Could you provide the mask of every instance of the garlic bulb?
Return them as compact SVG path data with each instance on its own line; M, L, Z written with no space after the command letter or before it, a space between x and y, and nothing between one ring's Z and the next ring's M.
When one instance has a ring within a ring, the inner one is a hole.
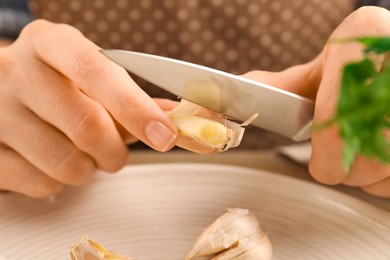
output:
M192 249L185 258L185 260L205 259L216 260L270 260L272 257L272 246L265 230L261 227L256 218L248 209L233 208L214 221L211 225L204 230L195 242ZM72 246L70 253L72 260L137 260L134 258L123 256L113 252L105 248L96 242L89 239L85 234L81 241Z
M105 248L96 242L91 240L85 235L81 238L81 241L72 246L70 253L72 260L136 260L135 258L127 257L117 254Z
M177 145L178 146L191 151L202 154L208 154L226 151L227 150L232 147L237 147L241 141L245 130L243 126L250 124L257 116L257 113L241 125L237 123L229 120L227 118L220 114L197 105L186 100L182 99L180 104L167 114L177 127L179 135Z
M272 246L265 230L260 225L254 215L246 209L235 208L229 210L204 230L194 244L192 249L185 258L185 260L190 260L195 259L198 257L211 257L212 260L230 260L228 259L242 260L246 259L267 260L272 258Z

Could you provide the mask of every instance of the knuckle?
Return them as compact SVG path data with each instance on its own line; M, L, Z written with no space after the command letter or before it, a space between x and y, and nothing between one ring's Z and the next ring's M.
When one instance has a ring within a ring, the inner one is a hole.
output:
M390 198L390 179L386 179L374 184L361 187L362 190L367 193L371 195L383 198Z
M31 36L44 32L52 25L52 23L46 20L42 19L38 19L31 22L24 27L21 32L21 35L24 36L24 35Z
M343 183L350 186L366 186L380 181L390 176L390 167L387 165L380 162L376 160L369 159L363 156L357 156L351 169L349 175Z
M354 13L357 17L363 20L367 19L371 19L377 17L380 19L381 19L384 17L388 18L389 11L386 9L381 7L373 6L365 6L358 8Z
M248 79L258 81L262 81L266 83L268 83L269 79L271 79L275 77L275 72L272 72L260 70L251 70L253 71L248 71L248 72L242 75L244 77Z
M1 58L0 59L0 84L4 90L5 82L14 76L15 67L17 67L17 62L10 52L2 50L0 54Z
M43 198L51 196L56 194L62 189L64 185L52 179L48 178L46 178L38 183L34 185L34 186L33 190L27 192L26 194L31 197L38 198Z
M258 71L253 70L251 71L249 71L242 75L243 77L247 78L252 79L256 78L257 72Z
M64 156L57 166L54 173L57 179L66 184L71 185L81 185L89 182L94 175L95 169L95 165L93 160L88 156L79 150L74 149Z
M384 8L373 6L363 6L352 13L352 18L357 26L363 30L368 30L364 33L373 34L378 34L389 33L390 31L389 27L390 25L389 11ZM361 26L363 24L366 26Z
M95 51L88 51L86 52L78 52L74 54L73 61L73 65L75 76L78 79L82 82L86 82L93 81L96 77L104 72L105 66L108 60L104 55L100 55ZM86 84L85 88L88 87L87 84Z
M100 133L104 132L112 122L111 118L105 113L99 109L90 109L89 111L85 111L81 112L77 115L71 119L73 126L71 132L71 138L75 143L81 147L88 147L95 144L99 141L100 137Z
M22 29L21 34L22 36L26 35L29 36L44 35L44 34L52 36L55 35L58 37L66 37L69 33L73 35L74 33L78 34L82 33L77 29L76 28L66 24L60 23L55 23L42 19L36 19L28 24ZM52 34L54 30L55 34Z
M109 172L111 173L116 172L124 167L128 162L128 153L126 149L126 152L123 153L119 152L115 153L115 158L111 158L108 163L107 162L105 166L102 165L101 168L104 171Z
M330 185L334 185L339 184L343 181L344 177L344 174L335 173L326 167L320 166L316 163L314 163L312 159L309 164L308 169L313 178L318 182L323 184Z

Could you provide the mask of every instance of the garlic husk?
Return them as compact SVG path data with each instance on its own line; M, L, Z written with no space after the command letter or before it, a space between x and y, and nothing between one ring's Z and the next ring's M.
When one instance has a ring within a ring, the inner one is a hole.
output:
M179 139L177 145L181 147L195 152L202 153L215 153L221 151L227 144L231 140L235 138L235 132L228 128L224 125L214 120L193 115L188 115L186 116L182 116L172 117L172 120L178 128L179 134Z
M246 121L242 124L239 124L230 120L218 113L197 105L186 100L182 99L179 105L167 114L178 128L179 135L177 145L178 146L191 151L202 154L208 154L222 152L239 145L242 139L245 130L243 126L245 126L251 122ZM252 122L256 117L251 118Z
M219 119L223 119L224 117L223 115L211 110L196 104L182 98L179 104L179 105L174 108L170 111L169 110L168 115L171 117L182 116L195 115L203 117L217 120Z
M269 259L268 256L272 255L272 248L266 232L260 225L255 216L247 209L234 208L231 209L216 220L208 227L204 230L194 244L192 249L187 255L185 260L189 260L204 256L213 256L215 260L220 259L251 259L249 258L233 258L236 257L246 257L246 255L259 254L259 258L251 258L254 259Z
M216 256L210 259L213 260L228 260L232 259L237 260L270 260L272 257L272 245L267 235L264 231L254 235L247 238L241 240L237 246L231 248L220 253Z
M137 260L134 258L128 257L120 255L109 250L105 248L98 243L94 241L89 239L87 235L84 235L81 240L72 246L70 250L70 253L72 260Z

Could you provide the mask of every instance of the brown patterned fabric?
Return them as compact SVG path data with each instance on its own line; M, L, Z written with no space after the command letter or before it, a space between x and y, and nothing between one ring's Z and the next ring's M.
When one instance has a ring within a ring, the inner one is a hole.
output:
M290 66L307 62L318 54L330 33L354 8L356 0L208 0L59 0L30 0L30 5L35 17L73 25L83 32L85 36L103 48L115 48L140 51L185 60L236 74L241 74L254 69L278 71ZM286 138L249 126L239 149L266 149L275 145L291 143ZM137 79L142 88L153 97L162 97L175 98L162 90L141 80Z

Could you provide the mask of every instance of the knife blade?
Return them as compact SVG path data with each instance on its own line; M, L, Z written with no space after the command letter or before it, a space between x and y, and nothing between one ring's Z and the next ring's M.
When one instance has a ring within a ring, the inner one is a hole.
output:
M109 49L101 51L104 55L130 72L163 89L177 96L240 121L244 121L258 112L258 116L251 124L255 126L283 135L296 141L300 141L310 138L314 107L314 102L309 99L263 83L247 79L243 77L200 65L180 60L144 53L124 50Z

